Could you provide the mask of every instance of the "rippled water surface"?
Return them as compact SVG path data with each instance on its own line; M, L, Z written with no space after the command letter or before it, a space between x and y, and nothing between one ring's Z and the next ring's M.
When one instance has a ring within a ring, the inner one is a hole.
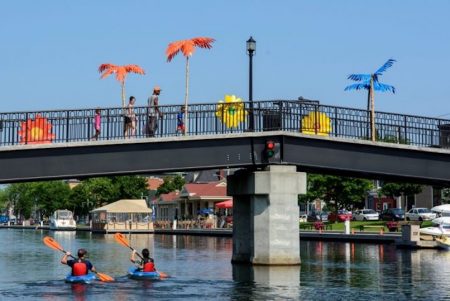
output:
M129 250L115 242L113 235L102 235L85 232L56 232L8 229L0 229L0 300L174 300L393 300L450 300L450 252L435 250L399 250L391 245L360 244L305 241L301 242L301 267L257 267L232 265L230 261L232 252L232 238L138 234L127 236L136 249L149 248L154 257L158 269L172 276L168 279L159 281L139 281L127 279L126 272L129 265ZM62 253L48 248L42 242L42 238L49 234L66 249L73 252L82 247L89 251L89 257L99 271L117 278L115 283L96 282L89 285L67 285L63 280L70 269L59 263Z

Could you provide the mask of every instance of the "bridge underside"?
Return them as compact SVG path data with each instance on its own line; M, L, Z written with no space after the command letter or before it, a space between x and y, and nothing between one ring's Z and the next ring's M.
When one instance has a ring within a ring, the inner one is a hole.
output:
M284 164L295 165L299 171L393 180L405 180L418 183L444 185L450 183L450 150L423 148L413 146L351 140L339 138L321 137L283 132L261 132L259 133L244 133L214 136L202 136L142 139L113 141L11 147L0 150L0 183L8 183L24 181L37 181L55 179L79 178L114 175L158 173L172 171L181 171L220 168L259 168L269 164ZM280 157L268 163L263 154L265 143L269 139L280 142Z

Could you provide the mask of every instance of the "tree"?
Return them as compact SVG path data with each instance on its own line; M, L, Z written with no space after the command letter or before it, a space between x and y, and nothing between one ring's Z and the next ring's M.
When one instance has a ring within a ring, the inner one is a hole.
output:
M385 182L379 192L383 195L393 197L399 197L405 195L406 197L417 194L422 192L423 186L418 184L404 183ZM405 211L407 208L407 204L405 204Z
M73 189L71 198L76 212L80 215L86 215L92 210L99 207L116 201L120 199L137 199L142 197L147 194L147 181L144 177L138 176L116 176L118 177L104 178L92 178L84 181Z
M307 194L301 197L301 201L312 201L318 198L324 200L329 209L334 209L335 213L339 208L348 208L357 205L361 205L363 202L368 192L372 187L372 183L370 180L354 178L336 176L312 174L307 174Z
M175 175L177 176L168 176L163 178L164 182L158 188L156 194L159 195L182 189L185 184L185 181L183 177L179 175Z
M87 201L93 202L93 207L100 207L104 205L108 204L117 200L118 192L117 187L113 183L111 178L92 178L82 182L84 193L87 197Z
M378 77L382 75L382 73L392 66L395 61L394 59L390 59L374 73L370 74L352 74L348 76L348 79L359 82L361 83L353 84L348 86L344 89L345 91L354 90L358 90L363 89L368 90L368 100L367 111L371 111L370 112L371 137L372 141L375 141L375 131L376 133L375 124L374 97L374 91L379 91L383 92L390 91L395 94L395 87L385 84L379 82Z
M186 70L185 93L185 106L184 123L186 130L183 134L186 134L188 129L188 104L189 82L189 59L195 51L196 47L204 48L208 49L212 48L212 44L215 40L211 38L205 37L198 37L186 40L181 40L173 42L169 44L166 50L167 61L169 62L181 51L186 58Z
M28 193L32 194L32 200L34 209L40 212L41 216L49 216L56 210L61 209L65 209L74 210L74 205L70 201L71 191L69 186L66 182L60 181L49 181L47 182L38 182L30 183L30 187Z
M12 184L4 191L9 206L14 207L14 214L21 215L25 218L29 218L34 213L40 212L40 217L50 216L55 210L65 208L70 209L74 207L69 204L71 192L68 184L62 181L50 181L46 182L36 182Z
M121 176L112 178L113 183L116 188L118 195L117 199L137 199L141 198L147 194L147 190L148 184L146 178L139 176Z
M8 207L9 204L8 195L6 188L4 189L0 189L0 214L4 212Z
M140 66L132 64L128 65L120 66L112 64L101 64L98 69L101 74L102 72L101 79L105 78L114 73L116 74L116 79L120 82L122 90L122 108L125 108L125 84L126 76L130 73L134 73L144 75L145 72Z
M31 192L31 183L19 183L10 185L7 189L8 197L10 204L14 209L13 214L17 216L17 217L22 216L26 218L30 218L33 204L33 200L31 197L32 193Z

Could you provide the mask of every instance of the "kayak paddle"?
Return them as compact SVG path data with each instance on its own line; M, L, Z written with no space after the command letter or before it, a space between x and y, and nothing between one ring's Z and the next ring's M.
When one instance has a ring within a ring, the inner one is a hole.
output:
M116 241L117 242L122 245L129 248L133 251L135 251L139 258L144 259L129 243L128 239L121 233L115 233L114 237ZM167 278L168 276L166 273L158 271L158 274L159 272L161 278Z
M52 238L52 237L47 236L43 238L43 240L44 244L50 248L63 252L65 254L67 254L67 251L63 249L61 245ZM106 274L97 272L98 271L93 271L98 277L100 281L109 282L114 281L114 278ZM73 258L74 259L78 259L71 255L69 256Z

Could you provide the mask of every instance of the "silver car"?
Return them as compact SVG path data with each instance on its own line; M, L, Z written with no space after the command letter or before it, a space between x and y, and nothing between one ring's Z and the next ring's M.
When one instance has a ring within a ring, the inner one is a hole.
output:
M354 212L352 218L354 220L361 221L365 220L364 221L372 220L377 221L379 220L379 213L372 209L364 209L362 210L358 210Z
M406 214L406 218L407 220L416 221L431 220L436 218L436 214L432 212L431 211L430 209L426 208L411 208Z

